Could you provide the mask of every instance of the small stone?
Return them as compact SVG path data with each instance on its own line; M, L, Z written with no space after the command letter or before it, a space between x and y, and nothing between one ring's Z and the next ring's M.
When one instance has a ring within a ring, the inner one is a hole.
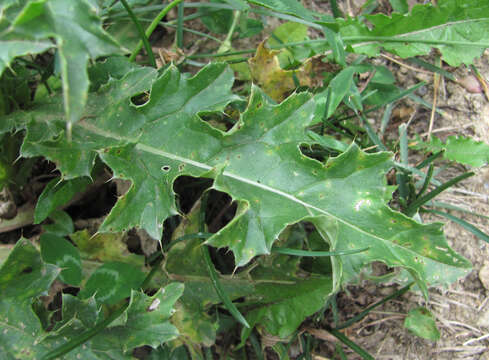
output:
M481 282L486 290L489 290L489 263L486 262L481 268L479 272L479 278Z
M479 318L477 322L477 326L489 328L489 308L486 308L479 316Z

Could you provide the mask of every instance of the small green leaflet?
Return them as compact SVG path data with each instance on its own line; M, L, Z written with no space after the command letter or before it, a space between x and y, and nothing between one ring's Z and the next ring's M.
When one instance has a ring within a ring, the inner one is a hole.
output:
M404 325L409 331L418 336L428 340L435 341L440 340L440 333L436 325L435 318L433 314L427 309L423 307L420 307L410 310L405 320Z
M489 163L489 145L481 141L476 141L470 137L456 136L449 136L444 144L439 138L432 136L429 142L424 142L420 139L418 139L418 143L415 148L433 152L444 151L443 156L445 159L468 165L475 167L483 166Z

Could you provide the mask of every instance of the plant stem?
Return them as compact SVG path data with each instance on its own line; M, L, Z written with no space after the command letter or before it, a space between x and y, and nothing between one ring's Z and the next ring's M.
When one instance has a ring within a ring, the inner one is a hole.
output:
M376 36L346 36L342 38L344 42L354 42L356 46L363 45L367 45L362 42L387 42L410 43L417 43L437 45L461 45L468 46L485 47L483 48L489 47L489 42L471 42L467 41L447 40L427 39L411 38L399 36L398 37Z
M156 61L147 37L140 23L130 7L126 0L120 0L125 9L136 27L142 42L143 42L147 55L148 55L151 66L156 67Z
M181 49L183 48L183 26L184 8L182 3L180 3L179 5L178 3L177 14L177 22L176 41L177 47Z
M239 21L241 13L240 11L234 11L233 14L233 20L225 39L220 46L217 52L218 54L223 53L231 49L231 42L232 36Z
M440 193L448 188L465 179L474 175L474 172L467 172L463 174L444 183L424 196L417 199L412 203L409 206L405 211L405 214L410 217L413 216L420 206L437 196Z
M176 6L184 0L174 0L164 8L154 19L151 23L146 30L145 34L148 39L150 35L151 35L159 23L166 15L172 8ZM139 41L136 47L129 58L130 61L134 61L134 60L139 52L143 46L143 42Z

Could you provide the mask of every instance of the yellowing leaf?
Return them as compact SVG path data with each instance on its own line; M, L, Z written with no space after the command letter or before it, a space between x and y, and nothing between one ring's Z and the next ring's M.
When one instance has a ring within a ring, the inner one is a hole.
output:
M279 103L286 98L293 90L299 86L311 86L311 80L309 76L311 69L311 64L308 62L296 70L285 70L281 68L277 55L279 51L269 50L265 46L263 41L258 47L257 51L254 57L249 60L250 70L254 81L261 86L266 94Z

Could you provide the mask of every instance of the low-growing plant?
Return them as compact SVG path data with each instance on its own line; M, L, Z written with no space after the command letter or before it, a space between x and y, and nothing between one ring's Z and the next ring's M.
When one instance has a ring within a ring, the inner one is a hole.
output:
M0 247L0 348L6 359L121 359L145 356L150 359L225 358L263 357L264 339L280 358L288 358L288 346L296 340L304 351L301 358L309 358L316 341L299 327L310 317L331 308L334 323L319 325L364 358L373 358L340 331L363 318L373 308L415 287L427 298L429 287L452 282L470 272L471 263L448 246L440 223L424 223L420 215L428 211L450 218L489 243L488 235L457 216L436 209L448 206L433 199L440 193L474 174L470 170L442 184L436 177L441 164L457 163L480 168L489 162L489 145L464 137L408 137L408 122L400 126L397 140L384 138L394 104L405 96L436 113L438 109L414 94L424 83L405 89L396 84L390 69L372 60L389 52L441 77L454 78L442 65L471 64L489 45L484 35L489 32L489 4L484 0L443 0L410 8L404 0L391 1L384 15L376 1L369 1L355 17L343 16L335 0L330 0L332 15L315 13L293 0L231 0L193 3L140 0L103 1L99 0L8 0L0 3L0 110L2 203L16 210L0 212L2 233L24 228L15 244ZM384 263L387 278L404 286L400 290L342 324L337 323L336 294L348 285L373 276L371 264ZM417 335L435 341L439 336L432 314L422 307L409 312L405 326ZM233 48L239 39L261 34L270 16L283 22L254 49ZM184 34L192 34L210 50L199 54L184 46ZM157 36L170 37L169 29L175 29L174 46L154 53ZM435 50L435 65L418 58ZM365 116L376 111L381 119L373 126ZM409 156L409 150L424 157L416 166ZM104 216L100 222L85 219ZM337 345L337 356L346 357ZM200 18L202 27L192 28ZM108 179L117 185L108 189Z

